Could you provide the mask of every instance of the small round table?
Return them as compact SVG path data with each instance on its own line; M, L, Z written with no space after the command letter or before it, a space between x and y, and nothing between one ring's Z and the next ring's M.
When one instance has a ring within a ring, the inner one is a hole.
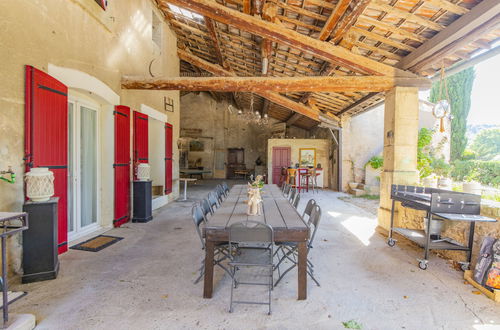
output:
M187 199L187 182L194 182L198 180L194 178L179 178L179 180L184 181L184 190L183 201L186 201Z

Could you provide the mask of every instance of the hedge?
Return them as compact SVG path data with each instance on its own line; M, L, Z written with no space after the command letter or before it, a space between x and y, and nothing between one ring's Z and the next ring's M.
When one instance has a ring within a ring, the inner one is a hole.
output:
M492 186L497 188L500 187L500 161L490 161L470 160L466 160L458 161L458 160L452 163L451 176L454 180L459 181L477 181L484 185Z

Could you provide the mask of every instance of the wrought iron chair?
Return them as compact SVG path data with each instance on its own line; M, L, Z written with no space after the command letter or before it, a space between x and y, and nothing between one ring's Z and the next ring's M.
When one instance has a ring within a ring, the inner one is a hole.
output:
M278 270L278 280L274 283L275 287L287 273L298 265L298 246L296 242L286 242L278 244L278 248L275 254L279 256L279 252L280 250L283 254L274 268ZM314 240L320 220L321 216L321 209L319 205L315 204L312 209L309 225L310 231L312 228L312 233L310 237L307 242L307 252L308 256ZM306 268L307 273L316 284L318 287L320 284L314 276L312 271L314 271L312 262L307 257L307 270ZM285 261L289 261L293 264L288 268L281 274L279 266Z
M202 208L198 203L195 203L192 208L192 218L198 235L202 246L202 250L205 250L205 241L202 235L200 226L207 223L206 217L204 216ZM221 262L229 258L228 243L223 241L215 246L214 257L214 264L217 265L230 275L231 275L230 271L226 267L221 264ZM204 275L205 267L204 260L203 258L201 267L198 270L200 273L198 277L194 282L194 285L198 283Z
M273 288L273 257L274 235L273 230L271 226L258 221L247 220L247 221L238 222L233 224L229 227L229 256L230 260L229 265L231 267L232 279L230 306L229 312L233 312L233 304L253 304L268 305L269 309L267 314L271 315L271 292ZM233 300L234 289L239 285L263 285L268 287L268 302L245 301ZM267 281L252 282L240 281L237 277L237 273L243 268L249 268L256 267L267 269L270 273L261 275L267 277Z

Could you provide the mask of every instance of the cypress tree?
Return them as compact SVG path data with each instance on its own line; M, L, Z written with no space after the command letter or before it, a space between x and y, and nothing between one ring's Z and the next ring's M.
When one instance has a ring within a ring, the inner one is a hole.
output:
M450 157L451 161L457 160L461 159L467 143L466 133L467 119L470 110L471 102L471 92L475 75L474 68L472 67L446 78L446 83L448 88L449 100L452 118L451 123L451 152ZM433 85L431 90L430 97L430 102L436 102L443 98L447 98L445 89L443 85L443 95L440 95L440 81L436 81Z

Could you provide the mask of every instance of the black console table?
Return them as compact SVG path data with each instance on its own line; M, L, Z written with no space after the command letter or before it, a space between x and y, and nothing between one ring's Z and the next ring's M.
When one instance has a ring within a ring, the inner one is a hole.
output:
M29 201L25 203L23 209L29 214L31 222L29 229L23 232L23 267L24 273L22 277L22 283L27 283L52 279L56 278L59 270L58 253L58 202L59 198L55 197L45 202L33 202Z
M148 222L153 219L152 214L152 181L140 181L138 180L133 182L133 215L132 222Z

